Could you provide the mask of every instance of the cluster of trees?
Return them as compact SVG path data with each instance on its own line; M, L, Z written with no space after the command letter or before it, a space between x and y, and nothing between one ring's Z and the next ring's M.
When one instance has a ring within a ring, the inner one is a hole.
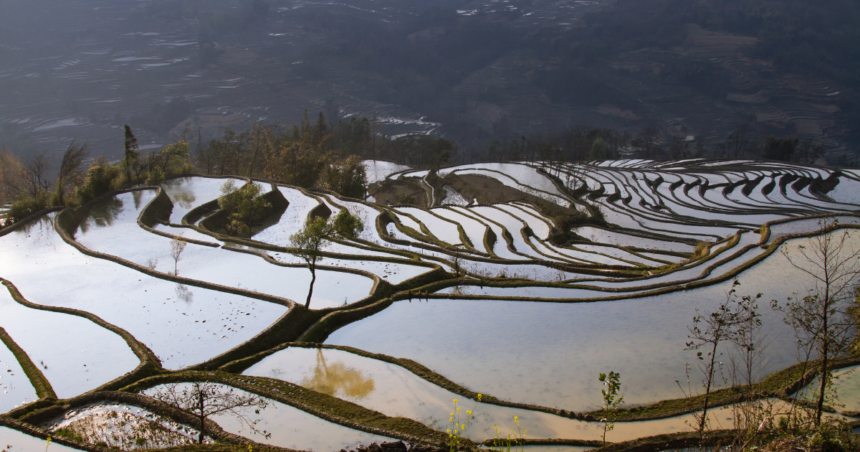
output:
M253 227L261 224L272 207L270 202L259 196L262 190L261 186L255 183L250 183L238 188L234 184L233 180L228 180L221 188L222 195L217 199L220 209L228 214L224 227L226 234L232 236L251 236L253 232Z
M384 135L382 128L375 119L353 117L333 123L321 112L312 122L306 110L300 123L285 127L256 124L251 128L241 132L227 130L222 138L199 144L197 158L199 170L206 174L219 175L233 174L270 179L305 188L321 188L354 198L364 198L367 183L361 159L382 159L422 167L438 167L447 163L457 154L457 147L448 139L426 135L408 135L391 139Z
M193 172L194 168L189 150L190 146L185 138L160 150L141 155L136 139L130 127L125 125L125 156L120 162L109 162L104 157L91 158L86 143L71 142L58 160L46 151L35 154L23 161L7 151L0 152L0 203L12 203L7 217L13 222L50 206L77 206L109 191L140 183L158 184L168 175Z
M136 184L156 185L171 175L194 173L213 175L236 175L273 180L305 188L329 190L345 196L363 199L367 192L367 180L362 159L378 159L433 169L444 165L482 161L543 161L570 162L624 158L677 159L700 157L725 158L761 158L811 164L823 155L823 146L809 140L801 141L795 137L755 136L749 123L741 124L720 143L709 148L702 140L692 141L676 137L668 137L655 127L646 127L634 135L627 131L579 126L565 128L560 131L490 142L485 148L464 152L446 138L420 134L388 137L376 119L353 117L333 123L322 113L312 122L306 111L300 123L289 126L255 124L245 131L226 130L224 136L204 143L198 137L193 155L189 128L184 129L180 140L154 152L141 153L132 129L125 125L124 157L118 162L90 158L86 144L72 142L56 162L48 152L38 153L23 161L8 152L0 152L0 204L13 203L8 216L14 221L49 206L76 206L109 191ZM241 235L238 224L235 232Z
M326 189L349 197L364 198L367 184L362 159L379 155L394 155L424 163L429 158L419 143L424 143L446 159L453 147L447 140L432 138L395 140L404 152L392 151L390 142L373 133L374 124L366 118L351 118L331 126L321 112L315 124L310 121L306 112L300 124L287 128L257 124L245 131L226 130L223 138L202 143L197 139L194 155L187 126L180 140L157 151L142 153L132 129L126 124L123 159L113 163L101 157L92 159L85 144L72 142L57 162L48 152L38 153L23 161L9 152L0 152L0 204L12 203L8 216L12 222L50 206L77 206L106 192L137 184L156 185L171 175L194 173L214 175L237 175L270 179L306 188ZM229 230L241 236L245 231L244 226L255 223L255 218L236 218ZM239 189L233 187L234 193L225 200L247 195L252 186Z

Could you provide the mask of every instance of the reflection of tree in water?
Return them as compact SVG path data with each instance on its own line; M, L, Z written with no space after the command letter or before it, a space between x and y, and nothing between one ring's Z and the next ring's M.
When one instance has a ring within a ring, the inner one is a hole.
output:
M80 224L80 229L82 233L86 233L88 229L94 225L99 228L104 227L111 226L122 210L123 206L122 200L116 197L110 197L95 204L91 207L88 218Z
M335 396L339 392L348 397L360 399L365 397L374 391L375 387L373 379L364 377L360 371L354 368L348 367L342 362L327 364L322 349L318 349L316 366L313 372L313 376L302 381L301 386L329 395Z
M196 199L195 195L188 191L175 191L171 190L169 197L174 204L186 209L192 208L192 204ZM172 188L180 187L191 178L178 178L165 181L162 185Z
M175 291L177 298L189 304L193 302L193 292L190 291L188 287L182 284L178 284Z
M133 191L132 193L135 209L139 210L140 208L142 197L143 192L138 190L139 191Z
M174 204L178 205L183 208L188 209L192 207L192 203L197 199L192 193L188 192L180 192L178 193L174 193L172 197Z
M54 214L43 216L37 219L20 225L16 232L26 234L30 234L36 231L40 231L42 234L53 231L53 222Z

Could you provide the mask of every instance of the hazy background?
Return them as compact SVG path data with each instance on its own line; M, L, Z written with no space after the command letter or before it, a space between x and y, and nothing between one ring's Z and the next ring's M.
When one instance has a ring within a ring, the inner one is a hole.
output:
M663 140L682 139L712 146L746 123L754 136L790 136L822 143L832 164L856 153L860 139L860 113L857 90L860 80L860 2L847 0L816 2L801 0L636 0L566 1L352 0L315 2L294 0L0 0L0 145L22 157L42 149L61 152L72 139L87 140L94 154L115 158L122 154L122 124L132 125L144 151L173 141L189 121L195 139L222 136L224 128L245 129L255 121L296 123L305 108L328 117L376 116L389 136L415 132L438 134L456 142L465 154L486 146L492 140L551 132L578 125L628 130L632 134L656 126Z

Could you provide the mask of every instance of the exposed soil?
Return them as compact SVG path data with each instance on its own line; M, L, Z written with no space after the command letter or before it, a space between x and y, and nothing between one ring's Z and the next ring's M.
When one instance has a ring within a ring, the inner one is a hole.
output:
M418 180L413 178L393 180L386 180L381 183L375 191L371 191L371 195L375 197L377 203L385 205L411 205L426 208L426 191Z
M589 217L572 209L563 207L538 197L521 191L503 184L496 179L480 175L465 175L450 174L444 178L444 181L469 200L475 199L481 204L487 204L506 203L514 201L520 201L532 204L537 207L540 212L554 221L558 233L568 231L575 225L584 224L589 221ZM559 242L568 242L566 236Z

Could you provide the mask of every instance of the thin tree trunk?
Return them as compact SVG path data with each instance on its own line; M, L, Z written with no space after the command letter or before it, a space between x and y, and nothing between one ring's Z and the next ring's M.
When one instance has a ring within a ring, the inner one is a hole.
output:
M702 416L700 423L700 432L704 432L706 424L708 407L709 407L709 397L713 379L714 369L714 365L718 343L719 342L715 340L713 349L709 366L709 371L707 383L705 396L704 405Z
M253 178L253 172L258 153L259 147L260 135L260 131L257 125L255 123L255 129L254 150L253 155L250 164L248 175L249 178Z
M306 302L306 308L310 308L309 307L311 300L315 281L316 277L315 272L315 268L311 267L312 279L309 290Z
M820 392L817 403L816 412L816 426L821 425L827 380L828 364L828 354L829 350L828 343L829 323L828 311L830 307L830 288L828 283L825 289L825 299L823 308L822 343L822 355ZM829 283L829 272L825 268L825 277Z
M821 380L820 391L817 402L816 413L816 426L821 424L827 382L828 362L828 356L829 348L825 337L823 346L822 361L820 375ZM825 316L824 330L826 333L827 323L826 318Z
M198 395L200 415L199 414L200 422L200 429L198 439L198 443L201 444L203 443L205 434L205 421L204 406L204 402L203 393L199 391Z
M828 371L827 366L828 362L827 351L826 344L824 354L822 361L821 372L821 379L820 392L817 403L816 425L820 425L822 418L824 401L825 397L825 393L827 381L827 373Z

